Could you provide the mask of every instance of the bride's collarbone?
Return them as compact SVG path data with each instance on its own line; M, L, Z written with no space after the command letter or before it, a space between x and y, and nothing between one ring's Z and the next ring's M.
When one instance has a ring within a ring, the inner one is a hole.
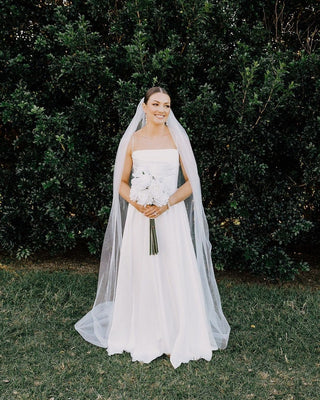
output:
M135 135L137 139L153 141L155 142L157 141L161 141L165 140L170 139L170 135L169 132L163 133L152 134L144 133L140 131Z
M137 149L144 149L151 148L156 150L157 149L167 149L174 148L176 147L174 142L171 136L170 132L161 133L157 134L150 135L146 134L142 129L135 134L134 141L134 147Z

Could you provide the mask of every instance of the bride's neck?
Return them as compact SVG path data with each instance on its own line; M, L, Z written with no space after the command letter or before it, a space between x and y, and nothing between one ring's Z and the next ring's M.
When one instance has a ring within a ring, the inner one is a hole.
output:
M162 124L164 125L147 124L144 129L144 134L147 136L153 137L160 136L166 134L167 128L166 130L166 125Z

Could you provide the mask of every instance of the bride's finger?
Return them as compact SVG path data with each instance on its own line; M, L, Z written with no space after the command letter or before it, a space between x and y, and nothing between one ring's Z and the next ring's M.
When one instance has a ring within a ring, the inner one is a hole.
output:
M155 216L157 212L154 210L147 210L149 211L145 212L145 215L149 217Z
M153 207L149 207L151 208L146 212L145 211L145 216L149 217L150 218L154 218L158 216L159 215L159 211L158 207L154 206Z

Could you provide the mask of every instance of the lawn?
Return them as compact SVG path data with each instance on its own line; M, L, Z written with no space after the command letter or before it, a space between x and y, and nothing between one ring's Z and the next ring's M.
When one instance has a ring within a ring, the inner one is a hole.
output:
M4 268L3 263L0 272L0 286L1 320L0 324L1 356L0 400L31 399L62 400L138 400L142 399L163 400L194 399L201 400L244 400L249 399L320 400L319 369L319 290L315 287L300 285L274 285L256 282L249 283L223 276L218 281L225 314L232 328L228 349L214 353L211 362L200 360L184 364L175 370L165 355L148 364L133 363L128 353L109 357L104 349L86 343L73 328L74 323L89 310L93 302L96 288L97 274L93 272L55 269L49 270L27 268L23 269Z

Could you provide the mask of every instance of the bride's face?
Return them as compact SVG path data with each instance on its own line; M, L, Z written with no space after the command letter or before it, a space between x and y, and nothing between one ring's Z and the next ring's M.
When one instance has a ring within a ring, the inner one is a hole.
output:
M155 125L164 124L167 120L169 115L170 109L170 97L166 94L160 92L152 94L148 100L147 104L143 103L143 108L145 112L147 120L147 123L157 124Z

